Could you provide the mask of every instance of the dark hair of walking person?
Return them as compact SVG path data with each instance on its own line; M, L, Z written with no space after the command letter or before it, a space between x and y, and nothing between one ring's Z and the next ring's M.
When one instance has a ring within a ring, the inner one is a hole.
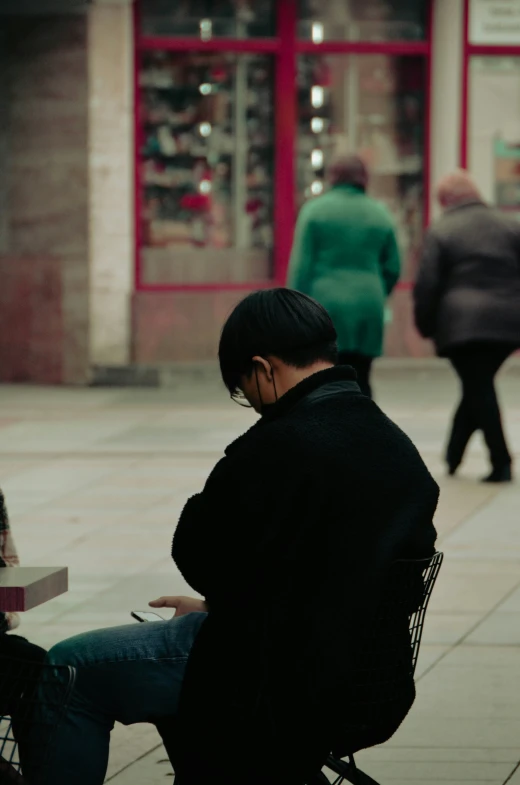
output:
M433 340L438 354L448 358L460 380L461 398L454 416L446 452L446 460L449 474L454 475L462 462L471 438L476 431L482 431L489 453L492 472L483 479L487 482L509 482L512 478L512 459L503 430L501 413L494 383L496 374L504 363L520 346L520 224L513 218L487 205L471 175L466 170L457 170L442 179L438 186L437 196L444 215L427 231L414 295L416 324L422 335Z
M385 303L398 281L400 272L400 258L393 220L385 206L368 195L369 171L363 159L358 154L340 157L333 161L327 173L331 188L321 196L306 202L301 209L296 226L288 277L288 286L310 295L324 306L330 314L338 334L339 363L354 366L363 394L372 397L370 377L373 362L383 351Z
M363 191L367 190L369 179L369 174L367 165L361 157L357 155L347 155L349 156L339 157L334 160L330 166L328 174L331 186L342 185L348 185L357 187Z

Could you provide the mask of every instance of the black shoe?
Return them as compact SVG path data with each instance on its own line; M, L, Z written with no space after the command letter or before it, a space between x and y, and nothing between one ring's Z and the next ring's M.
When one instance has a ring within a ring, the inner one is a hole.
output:
M512 469L511 465L507 465L499 469L494 469L489 476L483 478L482 482L491 484L508 483L512 482L513 478L512 473Z
M454 464L452 464L448 462L448 476L453 477L456 473L460 465L460 463Z
M453 477L457 472L461 465L463 461L465 450L453 449L453 446L450 444L445 456L445 461L447 465L448 476Z

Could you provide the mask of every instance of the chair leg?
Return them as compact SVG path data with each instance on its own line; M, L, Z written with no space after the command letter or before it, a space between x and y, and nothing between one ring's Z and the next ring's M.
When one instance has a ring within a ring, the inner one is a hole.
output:
M349 757L349 761L340 760L330 756L326 764L327 768L331 769L335 773L343 777L345 780L353 785L380 785L374 779L357 768L353 755Z
M321 772L313 779L312 783L308 783L308 785L330 785L329 781L325 775Z

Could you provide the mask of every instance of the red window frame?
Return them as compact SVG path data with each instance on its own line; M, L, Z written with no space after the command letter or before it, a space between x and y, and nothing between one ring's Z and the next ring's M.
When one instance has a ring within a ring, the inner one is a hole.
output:
M464 0L463 17L463 58L462 91L460 154L459 158L461 168L467 169L469 162L469 108L470 76L470 61L473 56L479 56L520 57L520 45L491 45L473 44L470 40L470 20L471 4L470 0Z
M229 39L218 37L204 43L197 38L145 36L141 34L139 9L141 0L134 0L135 77L134 81L135 230L135 290L140 291L188 291L249 290L285 284L296 216L295 183L295 142L297 131L296 78L297 59L298 54L377 54L413 56L421 55L426 58L425 133L424 166L424 225L429 223L430 159L430 105L432 72L431 63L431 44L434 0L429 0L427 29L424 41L353 42L329 41L318 44L297 38L297 0L276 0L276 36L272 38ZM275 160L274 193L274 275L271 280L231 283L185 284L148 284L143 280L141 258L141 234L142 198L140 156L142 145L142 130L140 122L140 97L139 82L140 56L143 51L158 49L173 51L222 51L272 54L275 59ZM401 282L398 286L403 289L411 288L411 282Z

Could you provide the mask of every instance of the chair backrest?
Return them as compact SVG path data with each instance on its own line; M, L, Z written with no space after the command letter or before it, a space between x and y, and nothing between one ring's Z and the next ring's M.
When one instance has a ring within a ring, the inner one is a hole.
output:
M437 552L430 559L416 560L399 560L393 563L381 588L381 599L372 617L366 621L366 628L360 633L357 656L351 675L351 682L348 692L344 697L346 713L343 738L340 743L341 757L366 747L384 743L397 729L410 709L415 697L414 675L417 663L427 607L443 560L443 553Z
M421 605L417 609L410 617L409 628L411 640L413 672L415 673L423 632L425 617L431 596L434 587L445 555L441 552L436 552L430 560L408 561L397 562L397 564L410 565L416 564L422 571L423 589L423 593Z

